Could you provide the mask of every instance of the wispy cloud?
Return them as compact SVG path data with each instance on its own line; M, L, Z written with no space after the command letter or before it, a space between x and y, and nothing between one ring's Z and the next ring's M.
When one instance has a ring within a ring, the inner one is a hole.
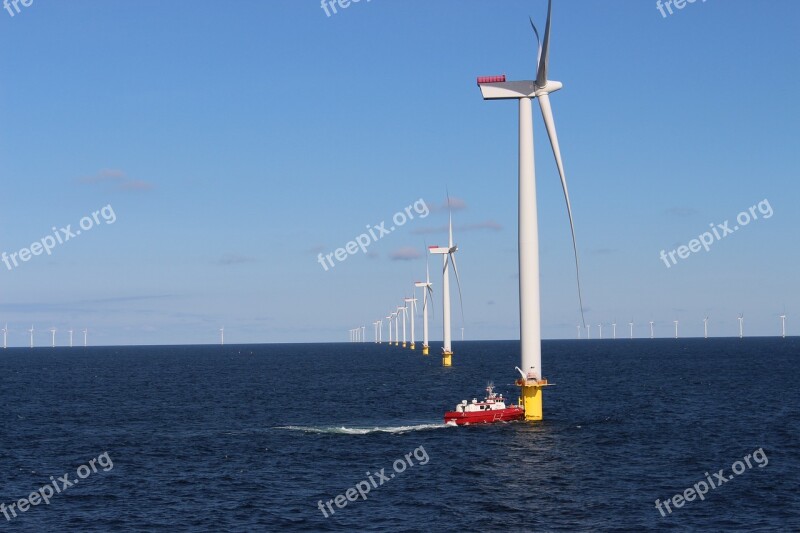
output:
M151 190L154 184L142 180L129 177L124 171L117 169L102 169L95 174L90 176L85 176L78 179L79 183L90 185L103 185L116 190L130 192L139 192Z
M403 247L394 251L389 254L390 259L397 261L400 260L405 261L417 259L423 256L418 248L410 247Z
M216 264L223 266L237 265L256 262L256 258L248 256L244 256L236 254L227 254L216 261Z
M479 223L454 225L454 232L464 232L484 230L497 231L502 230L502 225L492 220L487 220ZM445 224L441 226L417 228L411 231L414 234L420 235L429 234L448 234L448 225Z
M449 197L449 207L451 211L458 211L466 209L467 205L465 201L461 198L453 197ZM441 204L428 205L431 212L448 212L448 203L446 198Z

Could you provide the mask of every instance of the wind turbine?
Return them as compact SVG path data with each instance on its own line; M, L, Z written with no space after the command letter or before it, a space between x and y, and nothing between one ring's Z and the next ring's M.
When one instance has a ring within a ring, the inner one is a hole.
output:
M603 326L601 322L598 326L599 328L599 339L602 340L603 338L602 328Z
M224 345L224 326L220 328L220 344L223 345Z
M429 355L428 332L428 304L429 296L432 300L432 284L430 281L430 277L428 263L428 257L426 253L426 282L416 282L415 287L422 288L423 292L423 340L422 355Z
M579 265L573 220L564 169L548 94L561 89L563 84L548 79L552 0L549 0L546 27L543 41L539 50L536 80L508 82L504 76L480 77L477 81L484 99L516 99L519 103L519 190L518 194L520 321L521 357L522 379L517 382L522 388L522 397L526 420L543 420L542 387L549 385L542 375L541 356L541 339L539 245L534 158L532 108L532 99L538 99L558 170L569 216L576 270L576 277L582 317L583 309L579 277ZM531 25L538 39L538 32L531 19Z
M738 318L739 324L739 337L740 339L743 338L743 314L740 314Z
M7 322L2 330L3 336L3 348L6 349L7 349L7 337L8 329Z
M402 340L402 348L406 348L407 345L406 338L407 307L403 306L397 306L398 314L402 314L402 329L403 333Z
M429 246L429 252L433 254L440 254L443 258L443 281L442 285L443 301L443 366L448 367L452 365L452 355L450 306L449 264L452 263L456 279L459 292L459 298L461 303L461 295L460 282L455 257L458 248L453 242L452 219L452 212L449 213L449 239L447 247ZM450 206L449 193L448 195L448 209ZM463 301L462 303L462 321L463 319Z
M399 312L395 311L397 312L392 313L392 316L394 320L394 324L395 328L394 330L395 334L395 346L399 346L399 326L398 322L399 318Z
M374 343L377 344L378 342L378 327L379 321L376 321L372 323L374 327Z
M73 346L73 330L71 327L68 331L69 335L69 345L71 349Z
M405 298L405 302L410 305L410 312L411 318L410 322L411 328L410 349L415 351L415 319L416 305L417 299L414 297L410 298Z
M391 346L392 342L392 317L391 313L385 317L387 319L388 325L388 345Z
M650 326L650 339L653 339L654 337L654 330L653 325L654 327L654 322L652 321L649 322Z
M83 331L84 335L84 347L87 347L88 331L88 329L84 329Z
M632 319L629 323L630 331L630 339L633 339L633 329L634 323Z
M587 340L589 340L591 339L590 328L591 327L588 323L586 326L587 332Z
M366 335L365 334L366 326L364 325L363 324L360 328L360 342L365 342Z
M675 339L677 339L679 338L678 333L678 326L679 322L678 320L674 320L675 330Z
M616 320L613 324L612 322L613 332L613 340L616 340L616 325L617 327Z
M704 327L704 338L707 339L708 337L708 325L709 317L707 316L703 319Z
M34 326L32 325L29 331L30 335L30 347L33 348L34 346L34 339L33 334L34 336Z
M577 338L580 339L582 338L581 333L581 325L577 325Z
M382 325L383 321L384 320L380 319L376 322L378 322L378 343L381 344L382 342Z
M782 338L786 338L786 327L785 329L786 315L784 310L784 314L780 315L780 317L782 325ZM4 338L4 344L5 342L5 336ZM5 334L5 329L4 331L4 336Z
M55 345L55 338L56 328L51 328L50 331L52 335L52 346L54 349Z

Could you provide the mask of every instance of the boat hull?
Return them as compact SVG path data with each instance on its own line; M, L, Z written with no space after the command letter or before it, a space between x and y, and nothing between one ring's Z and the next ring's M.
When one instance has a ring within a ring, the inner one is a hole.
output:
M524 409L517 406L514 406L503 409L472 412L462 412L452 411L446 412L444 418L445 424L458 425L484 424L520 420L524 418Z

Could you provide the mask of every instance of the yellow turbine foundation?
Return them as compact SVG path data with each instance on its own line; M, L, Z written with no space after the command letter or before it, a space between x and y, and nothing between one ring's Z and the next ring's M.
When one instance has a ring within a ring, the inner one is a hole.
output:
M415 350L415 344L413 343L410 344L410 349L413 350Z
M403 348L406 348L406 342L403 342L402 345Z
M422 355L429 355L429 348L427 345L423 345L422 351Z
M443 356L442 363L444 367L448 367L452 366L452 358L453 352L445 352L447 351L443 352Z
M544 387L550 386L545 378L537 382L533 381L522 383L519 379L517 383L521 388L521 392L520 405L524 407L526 421L539 421L543 420L543 391Z

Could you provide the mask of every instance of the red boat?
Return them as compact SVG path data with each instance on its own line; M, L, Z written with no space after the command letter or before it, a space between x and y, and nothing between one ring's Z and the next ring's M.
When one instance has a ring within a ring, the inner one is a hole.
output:
M524 409L517 405L506 406L503 396L493 392L493 385L489 384L486 389L487 395L483 401L478 401L475 397L470 404L465 400L456 406L455 410L446 412L444 418L445 424L452 425L464 425L486 423L504 422L524 419Z

